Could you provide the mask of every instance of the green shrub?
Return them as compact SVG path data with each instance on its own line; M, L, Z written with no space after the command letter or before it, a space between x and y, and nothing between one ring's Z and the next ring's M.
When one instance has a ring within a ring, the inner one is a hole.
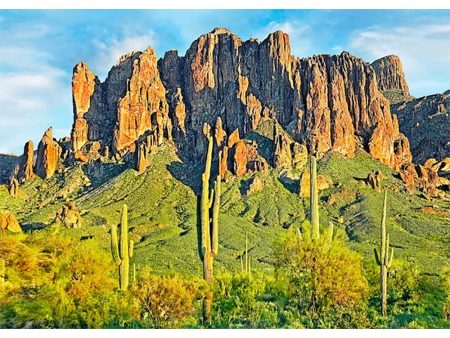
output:
M301 236L291 230L282 241L276 246L276 265L278 277L285 281L286 285L283 298L287 300L285 304L285 309L294 315L294 319L306 327L338 327L343 328L364 327L369 325L362 311L366 306L366 298L368 291L368 284L362 270L362 257L349 249L339 236L335 236L331 239L327 236L322 236L318 239L312 241L309 236Z
M277 307L268 291L268 285L273 282L273 277L259 273L251 275L245 273L233 274L227 272L220 275L215 279L214 290L213 319L213 326L224 328L237 328L241 327L250 328L269 328L278 326L278 320Z
M133 299L133 309L135 318L138 326L157 328L165 328L189 326L196 324L196 302L202 295L204 286L201 280L188 281L178 276L162 276L152 275L149 270L145 270L138 278L136 285L132 285L131 292Z
M121 322L128 317L126 303L123 296L114 292L115 280L112 276L114 266L108 253L98 249L96 243L92 241L77 241L55 236L45 232L29 236L13 237L2 240L1 247L1 255L7 263L7 286L1 301L0 326L18 328L24 327L37 328L43 327L54 328L92 328L107 327L112 322Z

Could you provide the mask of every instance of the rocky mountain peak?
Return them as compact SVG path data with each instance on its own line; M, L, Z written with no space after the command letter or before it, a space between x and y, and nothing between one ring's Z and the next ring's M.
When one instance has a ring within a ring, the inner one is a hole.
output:
M371 64L375 71L377 76L378 88L385 93L388 98L394 98L395 101L399 101L399 99L395 100L393 94L397 93L397 97L399 95L406 97L410 97L409 89L403 69L401 61L399 57L395 55L389 55L376 60Z
M225 28L216 28L209 33L202 35L192 43L184 56L180 56L177 51L169 51L158 61L153 48L127 54L117 65L113 66L102 84L83 62L75 67L73 76L74 122L72 133L72 151L82 153L75 158L85 158L90 147L83 149L87 143L98 142L96 149L101 152L107 147L113 151L113 156L121 156L140 149L139 161L146 164L147 152L167 140L173 140L182 155L190 159L198 159L204 152L206 146L202 132L205 123L213 126L220 121L217 128L221 135L237 135L243 140L250 131L257 129L263 121L274 120L290 135L292 141L306 146L309 151L320 156L331 149L352 157L357 146L362 146L375 158L395 169L411 159L408 140L399 132L397 120L390 113L390 105L380 90L374 68L379 69L388 77L394 71L381 62L375 68L346 52L334 56L321 55L300 59L292 55L288 34L280 31L272 33L260 43L254 39L243 41ZM252 145L246 153L241 142L239 155L243 164L248 152L248 164L255 158L258 146ZM230 149L230 159L237 153ZM380 86L388 85L384 79ZM246 170L241 165L240 174Z

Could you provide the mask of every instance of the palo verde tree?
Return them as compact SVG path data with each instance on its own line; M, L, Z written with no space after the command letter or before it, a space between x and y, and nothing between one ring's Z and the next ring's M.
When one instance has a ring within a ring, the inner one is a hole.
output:
M204 299L203 310L204 321L211 324L211 313L213 293L212 291L213 277L213 261L218 252L218 237L219 215L221 188L221 178L219 173L213 184L213 188L210 190L210 181L213 147L213 138L208 131L207 135L208 141L208 146L204 171L202 175L201 205L200 208L201 232L201 256L203 263L203 275L205 280L211 288ZM219 151L219 164L220 162L221 154Z
M394 254L394 250L389 248L389 235L386 234L386 221L387 195L387 191L385 190L383 206L382 217L380 229L381 235L380 252L378 253L376 248L374 248L375 259L380 268L381 299L381 311L383 316L387 316L387 282L388 270L391 266Z

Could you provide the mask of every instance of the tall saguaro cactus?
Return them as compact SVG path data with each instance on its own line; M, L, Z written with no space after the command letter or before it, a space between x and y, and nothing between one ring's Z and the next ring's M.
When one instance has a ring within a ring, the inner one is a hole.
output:
M123 205L122 209L120 231L120 240L118 239L117 228L115 224L111 225L111 249L114 260L118 264L119 268L119 284L121 290L127 290L129 285L129 271L130 259L133 255L134 243L132 240L128 241L128 210L127 205Z
M387 197L387 191L385 191L384 198L382 216L381 224L380 229L381 234L380 253L378 253L376 248L374 248L374 252L376 261L380 268L381 297L381 311L383 316L387 316L387 276L388 270L391 266L394 254L394 249L389 247L389 235L386 234L386 219Z
M213 282L213 261L218 252L218 228L221 188L221 179L219 174L214 183L214 187L210 190L209 184L211 172L213 145L213 137L208 133L208 147L204 171L202 175L201 208L200 212L201 226L201 255L203 262L203 275L207 283L211 286ZM204 321L210 323L211 321L211 313L212 301L213 295L211 290L204 299L203 310ZM219 153L219 165L221 155Z
M310 214L312 230L312 240L320 238L319 215L318 200L317 175L317 169L316 158L313 156L311 156L310 165Z

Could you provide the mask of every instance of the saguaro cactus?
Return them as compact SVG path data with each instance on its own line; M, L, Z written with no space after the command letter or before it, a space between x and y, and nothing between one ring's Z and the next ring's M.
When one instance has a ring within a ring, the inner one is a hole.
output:
M210 190L209 185L211 170L213 143L213 137L208 133L208 147L204 171L202 175L201 208L200 212L201 224L201 255L203 262L203 272L204 278L211 287L213 280L213 261L218 252L218 225L220 203L221 187L221 179L219 174L214 183L214 187ZM211 322L211 316L212 298L213 296L212 291L206 295L203 306L204 314L204 322ZM219 152L219 164L221 155Z
M249 252L248 245L248 235L246 232L245 245L245 268L243 264L243 270L246 274L250 275L251 271L250 262Z
M310 214L312 230L312 239L314 240L320 238L319 216L318 199L317 178L316 180L317 174L317 169L316 158L313 156L311 156L310 165Z
M128 214L127 205L123 205L122 210L120 232L120 240L118 239L117 228L115 224L111 225L111 249L114 260L118 264L119 268L119 284L121 290L127 290L129 283L129 260L133 255L134 243L132 240L128 241Z
M374 248L375 259L380 268L381 297L381 311L383 316L387 316L387 276L388 270L391 266L394 254L393 247L389 252L389 235L386 234L386 218L387 196L387 191L385 191L384 198L382 216L381 224L380 228L381 234L380 253L378 253L376 248Z

